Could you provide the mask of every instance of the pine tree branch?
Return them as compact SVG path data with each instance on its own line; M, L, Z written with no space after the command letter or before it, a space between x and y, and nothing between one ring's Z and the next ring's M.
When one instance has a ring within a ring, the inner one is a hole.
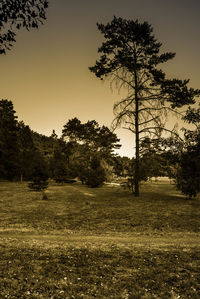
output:
M139 131L140 134L145 132L149 132L150 130L154 130L158 129L160 131L165 131L170 133L174 135L180 139L182 141L184 140L179 136L180 135L172 130L168 129L164 127L157 126L157 127L155 126L153 127L151 127L145 128ZM153 132L151 133L155 134L155 132Z

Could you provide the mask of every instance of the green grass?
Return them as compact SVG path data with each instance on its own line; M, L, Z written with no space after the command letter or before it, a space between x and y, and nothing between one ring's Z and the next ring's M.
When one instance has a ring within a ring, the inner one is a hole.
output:
M79 184L59 185L51 183L47 193L49 200L43 201L40 193L30 191L26 184L0 182L0 291L0 298L125 298L200 298L200 241L199 237L200 225L200 197L191 202L185 198L167 180L143 184L140 198L136 198L119 187L104 186L98 189L91 189Z

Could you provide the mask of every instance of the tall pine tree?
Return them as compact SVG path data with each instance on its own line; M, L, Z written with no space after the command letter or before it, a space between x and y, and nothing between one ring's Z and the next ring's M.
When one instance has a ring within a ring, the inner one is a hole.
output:
M167 130L165 125L166 115L170 112L175 112L175 109L195 102L194 98L200 94L200 91L188 87L189 80L167 79L165 73L160 69L160 65L174 58L175 53L160 53L161 44L155 38L152 27L147 22L141 23L137 21L114 17L110 23L105 24L97 24L98 28L103 35L105 39L98 51L101 55L95 65L89 68L97 77L101 79L110 78L111 82L115 82L120 90L123 86L127 91L127 96L114 105L115 120L114 121L114 127L122 126L132 132L135 137L135 168L134 170L135 196L139 196L139 186L140 160L141 156L140 151L140 145L143 138L147 135L152 138L159 137L163 130Z

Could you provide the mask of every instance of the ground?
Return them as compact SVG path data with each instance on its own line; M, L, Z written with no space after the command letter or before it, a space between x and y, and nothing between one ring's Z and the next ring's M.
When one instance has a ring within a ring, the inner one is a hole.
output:
M59 185L51 182L47 192L48 200L42 200L42 194L28 190L27 184L0 182L0 215L1 219L0 230L0 298L131 298L200 298L200 198L191 201L182 196L168 180L145 183L142 187L141 197L136 198L127 191L117 186L106 185L97 189L92 189L78 183L72 184Z

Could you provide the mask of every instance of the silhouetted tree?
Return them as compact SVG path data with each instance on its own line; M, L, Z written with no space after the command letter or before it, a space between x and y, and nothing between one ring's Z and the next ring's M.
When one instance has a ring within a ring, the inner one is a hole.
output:
M55 140L59 139L58 138L58 135L56 133L54 129L53 128L51 136L49 136Z
M163 130L170 131L165 127L166 116L168 112L175 112L177 107L182 107L183 105L195 103L194 97L199 95L200 91L187 87L189 80L167 79L164 72L160 68L160 64L164 63L174 58L175 53L166 53L160 54L161 43L157 42L153 34L153 29L147 22L141 23L137 21L130 20L114 17L113 20L105 25L101 24L97 24L98 28L103 35L105 39L98 51L101 55L95 66L88 68L100 79L110 78L111 82L116 84L119 89L125 87L128 93L127 97L121 100L114 105L114 112L116 116L113 123L115 128L123 124L125 129L130 130L135 136L135 165L134 172L135 196L139 196L140 164L140 143L147 134L152 138L160 136Z
M94 120L86 122L87 123L82 124L81 121L76 118L74 118L70 120L64 125L62 137L67 139L68 141L83 144L89 148L93 151L97 151L102 153L106 153L107 155L112 153L113 149L117 149L121 147L122 146L118 143L119 141L116 134L112 132L111 131L108 127L104 126L100 127L98 123Z
M18 145L18 140L17 133L18 135L17 120L17 116L16 116L12 101L6 100L1 100L0 103L0 178L11 180L15 179L17 177L19 164L18 163L19 154Z
M18 129L18 153L19 151L18 160L18 164L19 178L22 183L23 179L28 180L30 177L32 172L33 164L33 158L36 152L36 148L34 144L33 139L32 133L30 127L24 124L23 121L19 121L17 125Z
M46 17L45 12L48 5L48 0L1 0L0 3L0 54L5 54L7 50L10 50L14 42L15 42L16 32L18 30L22 27L26 28L28 30L31 28L38 28L39 24L42 24Z
M63 138L71 144L74 150L73 150L69 160L70 160L69 164L71 164L70 168L76 169L77 175L82 182L82 183L86 183L86 178L89 172L94 172L91 167L92 160L94 159L101 160L101 168L103 168L107 176L111 174L108 166L112 160L113 154L114 149L120 148L119 141L116 134L111 131L108 127L104 126L100 127L98 123L94 120L83 123L79 120L77 118L73 118L64 125L62 138ZM99 168L96 169L99 171Z

